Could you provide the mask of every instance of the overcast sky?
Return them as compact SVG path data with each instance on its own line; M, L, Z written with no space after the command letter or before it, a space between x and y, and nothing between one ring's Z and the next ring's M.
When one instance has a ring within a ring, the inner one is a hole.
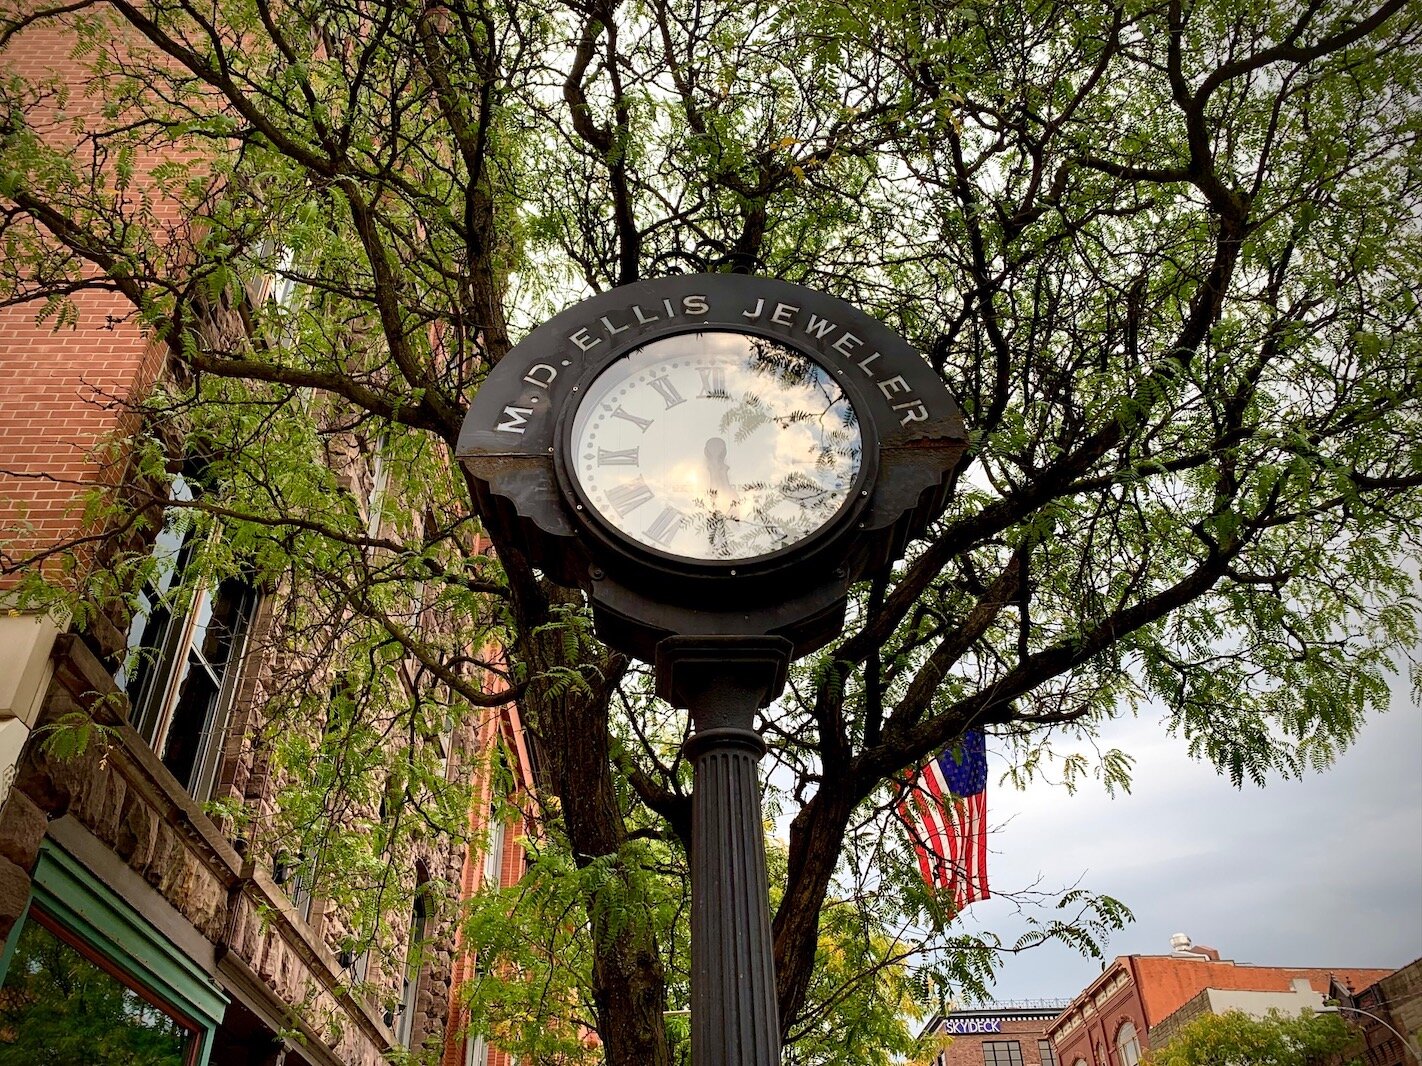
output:
M991 823L989 873L995 889L1021 888L1040 878L1045 889L1074 883L1119 898L1133 910L1136 920L1108 943L1106 954L1167 954L1171 933L1185 932L1197 943L1218 948L1225 959L1267 965L1398 967L1422 955L1422 715L1399 678L1390 712L1368 720L1357 742L1328 770L1299 781L1274 779L1263 789L1247 783L1242 790L1185 754L1183 741L1166 735L1158 714L1115 722L1105 741L1136 756L1132 794L1107 797L1099 786L1082 788L1072 797L1046 786L1022 793L996 783L1005 761L989 752L994 773L988 799ZM995 992L998 1000L1073 997L1099 972L1102 964L1053 945L1006 960ZM1008 935L1025 927L1010 900L993 899L970 906L964 923Z

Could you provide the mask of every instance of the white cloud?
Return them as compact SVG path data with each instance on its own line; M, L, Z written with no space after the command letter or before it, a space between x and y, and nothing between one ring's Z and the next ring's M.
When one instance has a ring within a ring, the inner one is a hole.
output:
M1189 759L1179 738L1168 738L1150 713L1115 723L1107 741L1135 755L1133 793L1110 798L1087 785L1075 796L1037 785L1022 794L994 785L988 802L994 824L990 869L996 890L1023 888L1041 876L1044 890L1073 883L1123 899L1137 920L1108 944L1106 954L1165 953L1172 933L1182 931L1237 961L1282 965L1399 966L1422 954L1422 715L1398 680L1391 712L1368 721L1354 746L1323 774L1236 790L1210 767ZM1053 947L1008 960L995 993L1002 999L1073 996L1099 972L1099 964ZM967 924L1010 936L1023 925L1008 900L995 900L973 906Z

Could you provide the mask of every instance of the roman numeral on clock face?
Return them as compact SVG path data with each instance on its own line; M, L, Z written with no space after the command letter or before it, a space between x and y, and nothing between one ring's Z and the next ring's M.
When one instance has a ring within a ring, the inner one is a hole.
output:
M654 492L639 476L635 480L614 486L606 490L607 498L619 515L626 515L654 497Z
M651 539L664 546L669 546L686 521L687 515L670 506L664 508L658 516L644 532Z
M602 466L639 465L639 448L635 447L627 450L611 450L599 448L597 455L597 465Z
M635 425L644 433L652 424L652 419L643 419L628 412L620 406L612 412L612 417L621 419L630 422Z
M684 398L679 393L669 378L665 376L656 376L650 379L649 384L663 397L667 410L684 402Z
M701 388L697 398L708 397L724 398L728 396L726 389L726 372L724 367L715 366L697 368L701 379Z

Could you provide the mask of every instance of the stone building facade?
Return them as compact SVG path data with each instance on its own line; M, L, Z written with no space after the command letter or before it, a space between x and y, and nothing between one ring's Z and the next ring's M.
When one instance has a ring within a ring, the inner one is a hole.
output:
M59 972L112 1012L90 1011L93 1041L118 1040L131 1028L182 1065L373 1066L406 1047L448 1066L507 1066L507 1057L465 1030L457 993L472 964L458 931L458 902L491 879L510 885L522 874L524 824L490 827L490 780L476 777L466 832L422 837L400 858L402 882L415 888L411 911L389 916L384 952L353 948L350 920L303 880L299 859L274 847L276 795L284 784L265 747L263 700L275 672L325 691L336 680L270 654L277 625L271 606L282 593L226 583L202 591L186 615L169 617L161 650L140 678L131 653L143 613L102 605L82 621L25 608L13 578L0 581L0 1044L43 1039L43 1007ZM47 548L107 533L86 517L81 501L93 486L119 486L131 475L120 443L136 424L132 403L164 375L164 351L132 325L131 309L115 296L77 295L78 323L37 321L38 305L0 307L0 560L7 571L28 558L62 582L78 569L108 565L98 546L44 559ZM0 57L0 73L38 87L54 77L74 90L67 97L39 92L27 120L61 138L102 102L82 92L83 61L60 23L45 23L17 34ZM439 738L450 778L483 774L484 754L497 742L507 753L516 790L530 787L532 770L515 709L506 706L464 716ZM372 470L353 450L348 483L362 505L370 504ZM199 700L177 692L178 673L209 672L211 689ZM440 896L419 891L424 882L447 886ZM168 208L156 197L151 211L161 223ZM167 528L160 525L153 549L162 552ZM140 177L156 159L136 160Z
M7 938L0 964L0 1000L6 987L3 974L27 933L60 942L178 1020L186 1063L374 1066L394 1047L442 1046L441 1063L464 1066L466 1046L479 1038L463 1031L456 992L470 965L458 942L457 908L447 907L426 931L427 947L410 995L411 1019L396 1018L352 979L351 967L331 942L321 908L303 908L266 862L248 853L184 790L126 718L110 672L84 639L61 633L48 653L52 673L35 720L41 734L25 745L0 815L0 930ZM426 859L455 866L453 879L467 896L490 873L505 885L515 882L523 867L517 826L500 833L494 855L444 842L427 849ZM44 725L83 714L104 730L78 754L49 752L42 742ZM484 727L507 730L517 721L507 713ZM471 811L471 838L478 840L485 827ZM501 1056L489 1051L483 1061L498 1066Z

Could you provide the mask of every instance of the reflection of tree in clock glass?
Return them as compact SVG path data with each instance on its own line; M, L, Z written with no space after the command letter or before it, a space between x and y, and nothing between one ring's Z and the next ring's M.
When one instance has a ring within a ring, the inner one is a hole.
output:
M862 463L862 440L858 415L832 375L807 356L774 341L729 330L679 334L651 342L616 360L589 385L575 413L569 440L569 465L587 501L604 522L635 542L679 557L711 561L740 561L767 555L804 540L826 525L846 506Z

